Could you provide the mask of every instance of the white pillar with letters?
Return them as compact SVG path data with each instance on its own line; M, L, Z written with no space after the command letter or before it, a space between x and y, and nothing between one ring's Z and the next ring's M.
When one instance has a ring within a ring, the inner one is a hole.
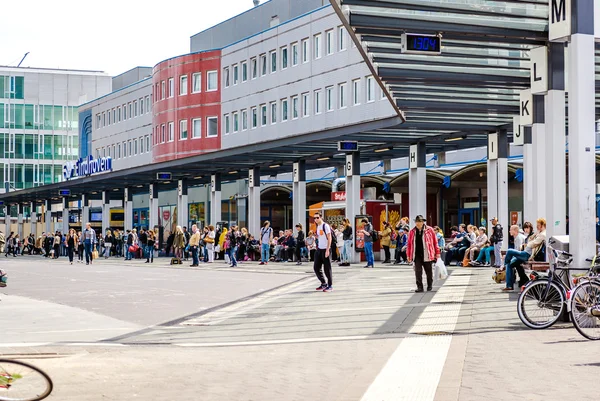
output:
M426 162L426 151L424 143L410 145L409 152L409 213L411 221L418 215L422 215L427 221L427 195L426 170L425 166Z
M261 198L260 177L260 168L250 168L248 172L248 229L250 234L258 238L261 226L260 209ZM294 215L296 217L296 189L294 185L293 199Z
M308 231L307 222L306 181L306 168L305 161L304 160L293 163L293 190L292 194L293 206L293 212L294 220L292 225L301 224L306 235Z
M211 175L211 205L210 209L211 211L211 215L210 224L216 227L217 223L221 222L222 217L221 214L221 176L220 172L215 174Z
M360 156L358 152L353 152L346 155L345 171L346 179L346 218L348 218L355 232L352 239L356 239L356 216L361 214L361 202L360 195L361 181L360 160ZM360 262L360 253L355 252L355 248L354 246L350 256L352 263Z

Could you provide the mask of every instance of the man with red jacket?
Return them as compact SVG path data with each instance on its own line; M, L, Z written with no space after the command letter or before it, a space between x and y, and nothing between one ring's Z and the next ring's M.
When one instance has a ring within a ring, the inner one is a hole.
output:
M415 219L415 227L408 233L407 256L409 262L414 262L414 266L417 288L414 292L419 293L424 291L422 279L423 270L424 268L427 278L427 291L432 291L433 275L432 265L440 256L440 251L435 231L426 225L423 216L417 215Z

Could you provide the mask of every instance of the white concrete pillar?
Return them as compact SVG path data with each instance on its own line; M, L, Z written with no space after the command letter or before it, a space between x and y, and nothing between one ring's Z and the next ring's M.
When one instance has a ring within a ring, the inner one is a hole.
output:
M63 207L62 218L63 220L62 233L68 233L69 229L69 212L70 214L69 207L69 202L67 198L63 198Z
M585 259L595 254L595 120L595 59L593 1L573 0L572 4L573 22L571 40L569 46L569 68L568 79L569 101L569 190L570 252L574 254L574 266L581 266L590 265Z
M533 108L532 143L534 165L533 170L533 191L535 195L533 198L533 216L534 220L538 218L546 218L546 197L544 196L548 185L547 178L547 167L548 165L546 143L545 108L544 101L545 96L541 95L533 95Z
M409 153L409 217L411 221L418 215L422 215L425 218L427 218L426 175L426 151L424 142L419 144L411 145Z
M6 238L10 235L11 229L11 218L10 214L11 206L12 205L8 204L5 207L5 230Z
M177 209L178 211L177 224L182 227L187 227L190 229L189 225L188 212L188 183L186 179L181 179L183 180L178 180L178 194Z
M52 214L51 216L52 209L52 205L50 200L46 200L45 203L45 232L48 233L52 232Z
M306 181L306 165L304 160L293 163L293 212L294 220L292 225L301 224L305 235L308 231L307 220Z
M18 204L18 210L17 227L17 231L21 240L23 240L24 230L24 205L22 204Z
M89 220L90 215L89 214L89 196L85 194L81 194L81 205L82 209L81 220L81 232L83 233Z
M210 200L211 213L210 224L216 227L217 223L222 220L221 213L221 173L216 173L211 176L211 202Z
M498 183L497 194L498 198L497 203L498 216L499 221L503 228L503 238L505 239L503 242L502 250L508 249L508 243L510 220L508 202L509 195L508 188L508 143L506 130L501 130L497 133L498 137L498 148L497 171Z
M524 133L523 158L523 222L535 222L534 203L534 177L535 161L533 153L533 147L531 137L531 127L523 127Z
M37 240L38 235L37 234L37 205L35 202L31 202L30 207L30 219L31 229L30 228L31 234L32 232L34 236Z
M124 229L127 230L131 230L133 227L133 203L132 199L133 195L131 188L124 188ZM148 228L150 227L145 227Z
M150 195L149 204L149 229L153 230L153 229L159 225L159 216L158 193L158 185L155 183L149 185L149 197Z
M110 227L110 191L103 191L102 194L102 236L104 236L106 232Z
M260 185L260 168L249 168L248 193L248 229L250 234L258 238L261 226L260 213L261 194ZM293 197L294 217L296 214L296 193L294 189Z
M346 154L345 172L346 178L346 218L348 218L354 230L353 238L356 238L356 216L361 214L361 206L360 191L361 187L360 154L356 151L355 153ZM356 252L355 247L353 247L350 257L351 257L351 263L356 263L360 262L360 253Z
M498 217L499 219L498 212L498 162L496 158L492 159L489 159L489 145L488 147L487 175L487 211L486 222L489 232L490 225L489 221L494 217ZM501 221L500 224L507 224Z

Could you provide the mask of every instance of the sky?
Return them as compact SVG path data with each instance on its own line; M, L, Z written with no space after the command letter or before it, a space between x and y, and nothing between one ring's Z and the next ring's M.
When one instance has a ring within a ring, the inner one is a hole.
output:
M30 52L21 66L29 67L76 69L103 71L113 76L137 66L152 66L165 59L190 52L190 36L249 9L253 7L253 0L178 0L156 1L106 0L95 2L76 0L41 0L13 1L9 0L2 7L4 17L0 26L0 65L16 66L26 52Z

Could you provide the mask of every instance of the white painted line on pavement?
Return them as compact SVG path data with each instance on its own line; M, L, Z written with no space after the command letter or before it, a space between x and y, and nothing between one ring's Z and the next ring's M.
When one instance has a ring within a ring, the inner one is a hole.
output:
M130 327L128 328L96 328L86 329L68 330L46 331L29 331L25 333L30 334L39 334L60 333L74 333L83 332L106 331L118 331L125 330L130 331L133 329Z
M327 342L336 341L349 341L375 339L385 339L389 338L389 335L362 335L358 336L325 337L315 338L303 338L293 339L271 340L245 341L241 342L201 343L185 343L173 344L171 345L182 347L208 347L231 346L241 346L264 345L292 344L299 343Z
M50 343L0 343L0 348L9 347L38 347L43 346L50 345Z

